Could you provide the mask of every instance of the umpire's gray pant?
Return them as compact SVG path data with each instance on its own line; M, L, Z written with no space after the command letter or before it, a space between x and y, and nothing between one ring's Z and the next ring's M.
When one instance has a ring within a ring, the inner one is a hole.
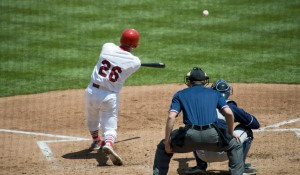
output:
M218 143L219 141L219 135L214 127L209 129L200 131L193 129L188 129L185 135L184 141L184 145L180 146L173 142L172 139L178 132L178 130L174 130L171 134L171 140L172 149L174 153L183 153L191 152L197 150L202 150L215 151L217 152L222 151L226 151L229 159L229 171L231 175L242 175L244 171L243 148L241 144L236 141L236 139L232 139L227 147L220 147ZM167 175L170 161L173 155L173 153L169 154L165 152L165 147L163 140L157 145L157 149L155 155L153 169L153 175Z

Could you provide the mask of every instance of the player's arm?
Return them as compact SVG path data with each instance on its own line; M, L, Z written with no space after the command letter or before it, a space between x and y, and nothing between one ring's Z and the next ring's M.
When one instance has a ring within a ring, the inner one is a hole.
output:
M172 149L171 150L170 140L170 136L173 129L174 125L176 121L176 118L181 110L181 106L179 100L178 93L176 93L173 97L171 105L169 110L169 114L167 120L165 128L165 137L164 141L165 145L165 150L167 153L171 153Z
M232 111L227 104L224 97L218 92L217 91L218 98L217 107L221 113L225 118L228 129L228 133L233 136L233 137L239 141L239 137L233 132L234 130L234 116Z
M170 111L167 119L165 130L165 150L167 153L171 153L172 151L172 149L170 143L170 135L173 129L176 119L176 118L178 115L178 113L174 111Z
M237 107L238 106L234 103L228 103L229 106L233 112L235 121L240 123L250 129L257 129L261 126L260 125L256 117L248 113L241 108Z
M165 140L169 141L170 135L173 129L176 119L177 115L178 116L177 112L173 111L170 111L167 119L165 130Z
M228 129L228 133L231 135L233 135L234 127L234 118L232 110L227 106L226 106L222 108L221 112L222 114L225 118L227 125Z
M222 115L224 115L228 128L228 133L234 137L239 143L240 141L239 137L236 133L232 132L234 131L233 125L234 121L234 118L232 110L226 105L221 111Z

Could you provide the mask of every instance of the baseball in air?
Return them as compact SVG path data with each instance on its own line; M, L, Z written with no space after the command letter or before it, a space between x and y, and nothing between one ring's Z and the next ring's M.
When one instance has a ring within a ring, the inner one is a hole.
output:
M204 10L203 12L203 16L208 16L209 14L208 10Z

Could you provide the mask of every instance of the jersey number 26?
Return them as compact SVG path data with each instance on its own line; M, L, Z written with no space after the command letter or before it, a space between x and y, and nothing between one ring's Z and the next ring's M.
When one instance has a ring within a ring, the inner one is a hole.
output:
M114 82L118 80L120 72L121 73L122 73L122 69L118 66L111 67L111 63L109 61L105 60L101 61L102 65L99 70L98 74L103 77L107 77L107 71L108 73L110 69L110 73L108 75L108 79L112 82Z

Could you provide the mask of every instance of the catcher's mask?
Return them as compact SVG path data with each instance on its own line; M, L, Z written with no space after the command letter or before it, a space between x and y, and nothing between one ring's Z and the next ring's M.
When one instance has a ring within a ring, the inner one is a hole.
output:
M184 79L185 83L187 86L191 86L196 83L199 82L200 82L204 85L210 84L209 83L209 78L205 72L200 68L198 67L194 67L193 69L188 72Z
M222 80L218 80L214 83L213 84L211 88L218 91L223 95L225 99L228 99L229 97L233 92L233 88L231 88L229 84L224 80L220 79Z

